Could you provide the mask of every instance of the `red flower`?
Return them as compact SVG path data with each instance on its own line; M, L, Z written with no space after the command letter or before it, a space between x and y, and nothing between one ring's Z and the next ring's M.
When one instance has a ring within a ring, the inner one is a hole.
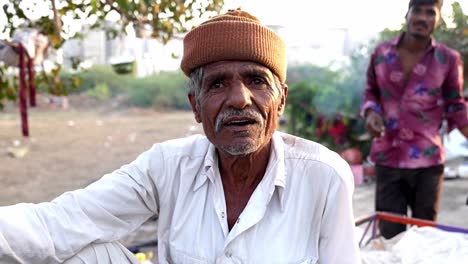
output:
M320 137L321 137L323 133L324 123L324 118L323 116L319 116L317 120L317 136Z
M328 133L334 137L336 138L340 136L345 130L345 128L346 128L344 123L340 118L339 120L335 120L334 125L328 128Z

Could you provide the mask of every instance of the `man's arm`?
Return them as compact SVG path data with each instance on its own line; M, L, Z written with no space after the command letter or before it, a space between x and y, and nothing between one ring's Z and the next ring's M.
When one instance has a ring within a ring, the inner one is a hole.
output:
M447 120L448 126L448 132L457 127L465 137L468 137L468 107L466 102L463 96L463 85L464 81L463 72L463 66L462 61L459 54L457 52L451 62L450 70L448 70L448 74L441 88L444 101L444 105L445 115Z
M149 172L153 169L157 171L163 171L149 167L150 159L158 158L154 151L148 151L143 154L135 161L110 174L106 175L96 182L83 189L72 192L65 193L51 202L38 204L21 204L5 207L0 207L0 263L60 263L74 255L87 245L96 242L108 242L117 240L134 230L150 217L158 212L157 195L155 184Z
M466 138L468 139L468 125L465 126L459 129L461 132L465 137Z
M340 179L329 187L326 207L323 214L323 218L320 230L319 251L319 263L324 264L332 264L336 263L345 264L361 264L357 239L355 236L355 225L352 206L352 196L354 188L353 174L347 162L340 158L338 158L335 164L335 176Z
M377 83L377 78L375 70L375 62L377 54L377 49L371 56L371 57L366 74L366 87L364 93L364 99L363 103L361 107L361 117L365 118L366 122L366 127L368 131L372 136L377 137L381 136L384 130L384 124L382 116L382 110L379 104L380 100L380 94Z
M366 84L364 92L364 98L363 103L361 107L360 116L365 117L367 110L371 109L380 114L383 114L379 104L380 102L380 93L378 88L376 70L375 72L376 62L376 58L378 53L377 49L372 53L366 73Z

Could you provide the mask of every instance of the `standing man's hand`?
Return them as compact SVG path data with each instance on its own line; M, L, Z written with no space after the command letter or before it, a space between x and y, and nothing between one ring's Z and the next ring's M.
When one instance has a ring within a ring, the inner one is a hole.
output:
M366 127L369 133L374 137L379 137L383 135L385 129L383 119L380 114L372 110L368 110L366 114Z
M459 129L460 131L465 137L466 138L468 139L468 125L465 126Z

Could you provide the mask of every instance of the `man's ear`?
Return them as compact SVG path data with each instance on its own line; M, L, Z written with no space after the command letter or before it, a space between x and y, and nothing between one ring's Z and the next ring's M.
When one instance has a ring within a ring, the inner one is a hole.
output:
M443 23L443 19L439 13L439 18L437 22L436 21L435 29L436 29Z
M283 84L282 90L283 88L283 93L280 99L280 102L278 106L278 115L280 116L284 113L286 101L288 93L288 86L285 84Z
M191 93L189 93L188 96L189 101L193 112L195 117L195 120L199 123L201 123L201 119L200 114L198 110L198 109L195 96Z

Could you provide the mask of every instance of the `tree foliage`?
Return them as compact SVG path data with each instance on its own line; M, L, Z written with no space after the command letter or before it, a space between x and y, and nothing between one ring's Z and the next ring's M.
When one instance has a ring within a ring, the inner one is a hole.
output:
M59 47L65 38L74 37L77 32L70 32L71 24L82 23L90 24L92 28L103 28L107 30L116 30L107 27L106 22L110 15L118 15L120 19L114 23L121 27L113 34L123 33L129 24L137 25L144 24L150 25L153 31L151 37L167 42L177 33L185 32L190 26L190 22L206 13L217 13L221 10L224 0L205 1L201 0L38 0L32 1L10 0L2 8L8 23L0 30L11 35L20 27L34 27L39 28L50 36L55 47ZM47 7L49 11L38 15L35 7Z
M66 40L84 36L80 27L85 26L91 29L104 29L110 38L126 33L127 26L134 26L137 31L141 27L150 33L150 37L157 39L165 43L172 39L176 34L186 32L199 17L218 14L224 4L224 0L214 0L210 1L198 0L31 0L27 1L19 0L9 0L0 11L0 16L5 16L7 24L0 24L0 32L11 37L16 30L23 28L35 28L48 35L53 48L57 49L61 47ZM37 86L52 94L67 94L71 88L75 88L81 84L78 76L72 76L69 82L62 82L59 77L62 67L58 62L52 71L37 74L35 80ZM0 63L0 110L5 100L16 100L18 91L17 76ZM78 62L72 64L76 67ZM114 22L108 23L113 18Z
M338 151L352 146L361 148L365 146L360 142L360 138L364 131L361 121L357 115L361 96L360 92L361 90L352 74L345 74L342 72L336 72L324 67L319 67L312 65L301 65L299 66L291 67L288 73L289 90L288 95L287 114L288 118L287 129L290 133L319 142L332 149Z
M443 22L439 28L435 33L435 38L439 41L457 50L461 55L462 59L465 63L464 72L464 76L465 80L468 80L468 15L465 14L461 6L457 1L452 4L452 10L451 21L454 27L449 27L447 23ZM466 82L464 87L468 86Z

